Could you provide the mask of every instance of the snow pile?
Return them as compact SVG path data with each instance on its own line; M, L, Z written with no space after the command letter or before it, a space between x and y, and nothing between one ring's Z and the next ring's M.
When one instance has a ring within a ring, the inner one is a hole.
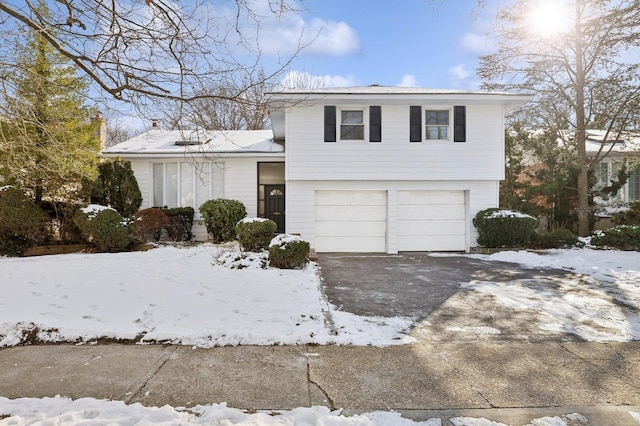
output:
M22 398L11 400L0 396L0 420L9 415L1 423L20 425L37 424L74 424L97 425L109 424L182 425L208 425L281 426L304 425L361 426L443 426L443 421L439 418L430 418L423 421L416 421L402 417L399 412L370 412L348 416L343 415L341 410L331 411L328 407L318 406L297 408L287 411L247 413L240 410L228 407L224 404L200 405L187 409L168 406L158 407L147 407L137 403L128 405L120 401L110 401L85 398L75 400L58 396L53 398ZM534 419L528 426L562 426L588 424L588 419L577 412L567 415ZM454 426L507 426L502 423L492 421L485 418L457 417L448 419ZM639 413L630 413L632 417Z

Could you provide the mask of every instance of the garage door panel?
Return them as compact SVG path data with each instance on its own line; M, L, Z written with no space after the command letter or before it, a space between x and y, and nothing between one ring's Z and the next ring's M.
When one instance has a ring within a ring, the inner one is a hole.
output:
M386 206L386 193L383 191L351 191L351 205L370 206Z
M464 219L466 212L465 206L461 205L433 205L426 209L425 209L423 218L428 220L441 219L445 220L448 219Z
M350 205L350 196L348 191L316 191L316 206L327 206L346 205Z
M362 220L369 221L386 221L386 206L352 206L348 209L350 221L351 220L355 222Z
M323 190L316 192L316 234L314 243L316 250L326 252L330 251L341 252L386 252L386 234L387 220L386 191L360 190L339 190L333 191Z
M466 211L464 191L398 191L399 198L397 231L398 239L398 250L403 251L460 251L466 248Z

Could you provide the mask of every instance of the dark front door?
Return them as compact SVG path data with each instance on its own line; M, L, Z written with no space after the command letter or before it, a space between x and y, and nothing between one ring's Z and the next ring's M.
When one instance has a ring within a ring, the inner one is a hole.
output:
M285 233L285 184L280 184L278 185L265 185L265 217L273 221L277 224L277 233Z

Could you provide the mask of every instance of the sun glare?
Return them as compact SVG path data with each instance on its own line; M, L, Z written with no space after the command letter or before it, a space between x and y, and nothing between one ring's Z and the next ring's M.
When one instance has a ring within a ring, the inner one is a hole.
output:
M544 37L550 37L566 31L570 25L569 13L566 7L558 0L549 0L535 3L528 16L529 25L535 33Z

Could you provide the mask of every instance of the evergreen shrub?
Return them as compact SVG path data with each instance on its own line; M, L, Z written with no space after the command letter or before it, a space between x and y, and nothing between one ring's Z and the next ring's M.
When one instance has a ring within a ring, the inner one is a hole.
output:
M238 222L235 229L240 243L245 250L258 252L262 250L268 249L270 243L274 236L277 229L277 225L274 221L264 218L244 218Z
M598 247L605 248L615 248L625 250L631 250L640 251L640 225L618 225L603 231L597 230L591 238L591 244Z
M178 207L174 208L162 208L162 210L168 218L169 222L165 228L169 237L173 241L190 241L193 236L192 231L193 221L195 210L191 207Z
M566 248L576 246L579 242L578 237L569 230L565 228L560 228L553 231L536 233L538 232L532 232L531 237L530 245L534 248L546 249L557 248Z
M162 235L162 231L166 229L170 222L168 217L160 208L148 208L138 211L134 216L134 226L136 238L141 242L154 241L158 241Z
M114 161L108 160L99 164L98 167L99 176L95 182L91 198L92 203L111 207L118 211L123 217L131 217L137 212L142 203L142 196L130 162L118 158Z
M74 221L81 231L85 239L96 247L99 252L114 252L121 251L128 247L134 240L129 220L122 217L115 209L98 205L91 205L77 211L74 217Z
M48 237L47 226L48 216L30 199L21 191L17 188L4 186L0 188L0 254L12 256L19 256L23 255L25 250L44 241Z
M496 248L503 247L520 247L525 245L534 231L538 223L537 219L529 215L515 211L491 208L479 211L472 221L478 232L478 237L477 241L480 246Z
M299 269L305 266L308 261L310 249L310 244L302 239L301 237L287 234L279 234L269 243L269 265L276 268L285 269Z
M622 225L640 225L640 200L629 203L629 208L625 211L614 214L612 219L615 224Z
M243 203L237 200L223 199L217 199L213 200L209 200L202 204L199 209L206 227L207 231L211 236L214 243L220 243L235 240L236 236L235 228L237 223L246 216L246 209Z

